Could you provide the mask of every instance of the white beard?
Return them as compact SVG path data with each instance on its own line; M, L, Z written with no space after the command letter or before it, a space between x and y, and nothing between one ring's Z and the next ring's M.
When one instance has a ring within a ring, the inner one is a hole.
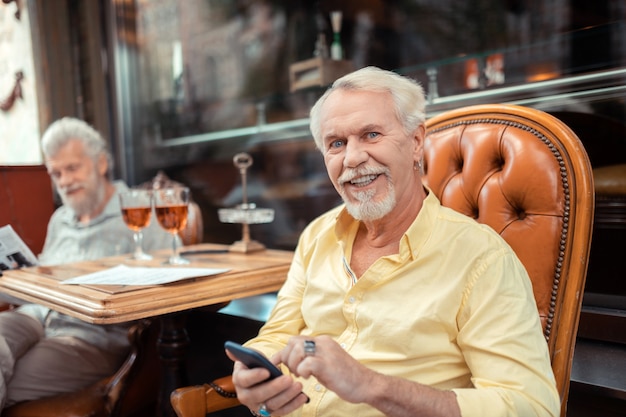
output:
M64 205L70 207L74 212L77 217L88 215L101 205L105 197L105 188L102 183L103 179L99 177L97 172L94 171L92 176L84 183L82 185L86 192L85 197L79 200L73 198L67 194L67 190L62 189L58 189L58 192Z
M359 176L368 175L385 175L388 182L386 197L381 201L372 201L376 196L375 190L357 191L351 195L358 200L358 203L351 202L344 187L340 185L340 194L346 206L348 212L357 220L366 221L378 220L391 212L396 204L395 190L390 179L389 170L386 168L374 168L364 167L366 168L348 170L343 173L339 179L339 183L341 184Z

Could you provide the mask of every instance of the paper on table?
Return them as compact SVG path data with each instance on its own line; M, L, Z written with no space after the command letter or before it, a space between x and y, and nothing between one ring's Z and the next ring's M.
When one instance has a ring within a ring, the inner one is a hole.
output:
M118 266L97 272L84 275L64 280L60 284L79 284L102 285L155 285L173 282L194 277L200 277L219 274L229 271L229 269L203 268L161 268L139 267L129 267L125 265L118 265Z

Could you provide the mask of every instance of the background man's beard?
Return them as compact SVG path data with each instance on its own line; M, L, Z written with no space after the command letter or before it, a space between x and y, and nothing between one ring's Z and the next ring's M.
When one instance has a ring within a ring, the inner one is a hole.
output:
M59 192L62 202L73 210L77 216L81 216L90 214L98 207L99 207L105 197L105 188L101 183L102 180L99 177L95 176L82 185L86 193L83 199L77 200L70 197L66 194L65 190Z
M373 190L358 192L354 195L359 202L355 203L348 200L345 195L341 194L346 206L347 211L356 219L362 221L371 221L381 219L392 211L396 204L395 191L393 186L390 182L387 188L387 196L381 201L371 201L375 196L375 191Z

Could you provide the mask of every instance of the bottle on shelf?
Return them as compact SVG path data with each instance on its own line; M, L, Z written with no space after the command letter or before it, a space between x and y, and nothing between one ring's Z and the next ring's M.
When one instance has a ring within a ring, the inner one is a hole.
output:
M334 11L330 13L331 19L331 24L333 32L333 40L331 46L331 52L330 50L331 59L336 60L343 60L343 49L341 44L340 35L342 23L342 11Z

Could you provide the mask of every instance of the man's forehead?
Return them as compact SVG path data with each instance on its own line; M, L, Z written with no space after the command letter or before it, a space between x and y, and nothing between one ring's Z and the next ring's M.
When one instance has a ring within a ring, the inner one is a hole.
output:
M64 164L73 163L73 161L79 161L88 158L84 144L81 140L71 139L63 144L53 155L49 155L45 157L46 164Z
M86 147L84 143L81 139L71 138L66 141L60 146L59 146L54 155L51 155L51 157L56 157L58 156L74 154L79 155L86 155Z

